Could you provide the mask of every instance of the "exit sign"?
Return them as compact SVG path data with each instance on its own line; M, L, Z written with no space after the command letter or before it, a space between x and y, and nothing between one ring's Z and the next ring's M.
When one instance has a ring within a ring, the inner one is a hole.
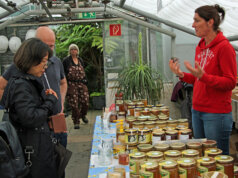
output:
M79 18L84 19L92 19L96 18L96 12L82 12L84 13L79 13L78 16Z

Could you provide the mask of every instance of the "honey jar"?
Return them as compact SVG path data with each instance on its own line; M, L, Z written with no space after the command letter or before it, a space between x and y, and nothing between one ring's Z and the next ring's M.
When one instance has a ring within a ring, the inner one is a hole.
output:
M216 162L214 158L210 157L201 157L197 159L197 162L198 176L202 177L205 172L213 171L216 171Z
M133 129L144 129L144 122L136 121L134 121L133 124Z
M152 133L152 143L155 144L159 142L160 141L164 141L165 139L165 132L163 130L159 129L154 129Z
M164 155L165 159L171 159L177 161L177 159L181 158L181 154L182 155L180 151L176 150L168 150L164 152Z
M238 166L234 166L234 178L238 178Z
M178 138L178 131L176 130L168 130L164 133L166 133L166 140L177 140Z
M156 161L158 163L162 160L164 159L163 153L159 151L151 151L146 153L147 159L149 161Z
M194 149L186 149L188 150L183 150L182 153L182 157L186 158L190 158L197 159L199 158L199 151Z
M160 107L158 108L163 107L166 105L162 104L156 104L156 107Z
M169 145L164 143L160 144L158 144L154 145L154 149L157 151L163 152L163 153L168 150L169 150Z
M179 120L178 118L178 125L181 125L185 127L189 128L189 124L188 119L184 118L180 118Z
M152 112L150 113L156 116L158 116L160 112L158 109L153 109L149 112Z
M135 120L137 119L133 116L128 116L126 119L127 124L128 122L129 128L133 128L133 122L137 121Z
M137 130L133 129L126 129L125 132L125 143L128 145L137 145L138 143L138 137Z
M118 111L117 119L119 120L123 120L124 121L126 117L126 115L125 111L120 111L119 113Z
M116 111L119 112L124 112L125 111L124 104L123 100L116 100Z
M145 152L146 153L153 150L153 145L149 144L141 144L137 145L137 147L140 153L141 152Z
M176 120L167 120L167 126L170 127L176 128L178 124L178 121Z
M137 145L132 146L130 145L126 145L126 152L130 153L129 154L133 153L138 152Z
M127 115L130 116L134 116L135 106L129 105L128 104Z
M169 178L167 177L174 178L179 178L179 174L178 165L176 161L172 160L163 160L159 162L160 169L159 170L161 178Z
M169 116L169 111L168 107L162 106L164 107L160 107L160 112L167 116L168 118Z
M177 161L179 168L179 177L193 178L197 178L198 177L197 170L196 161L192 158L181 158L177 160Z
M116 159L118 159L118 156L120 152L124 152L126 147L125 146L125 145L114 144L113 147L113 157Z
M225 174L221 172L215 171L212 171L204 173L203 178L227 178L229 177Z
M169 119L169 117L167 115L161 114L157 117L159 117L159 120L166 121L170 120Z
M146 127L144 128L151 129L155 128L156 125L154 121L147 121L143 123L146 124L144 126Z
M139 116L137 119L138 121L143 122L147 121L149 117L150 116Z
M218 155L220 156L216 156L215 159L217 164L216 165L216 171L222 172L226 174L229 178L231 177L233 178L234 176L234 158L230 156L226 155Z
M159 120L155 122L156 126L160 129L164 129L167 125L167 123L168 122Z
M158 118L154 116L150 116L149 118L148 116L148 121L154 121L154 122L158 120Z
M126 178L126 172L125 168L121 167L114 167L113 171L116 172L121 173L122 176L119 178ZM114 178L116 177L111 177Z
M179 142L172 142L170 145L170 149L175 150L181 151L186 149L186 147L185 143Z
M144 108L145 107L143 102L140 101L136 103L136 107L139 107Z
M141 99L141 103L142 102L144 107L147 107L147 103L148 105L147 100L148 99Z
M149 116L150 115L150 111L148 110L142 110L141 113L141 115L144 115Z
M143 144L145 143L148 144L146 143L151 143L151 134L150 130L146 129L139 129L138 132L138 142L139 144Z
M194 149L198 151L199 151L199 157L202 157L203 154L202 149L202 143L198 142L188 142L187 144L187 148L190 149Z
M192 139L192 130L190 129L182 129L184 130L180 130L179 133L179 140L185 140Z
M205 155L205 150L208 148L216 148L217 146L217 142L214 140L208 140L203 142L202 141L202 145L203 155Z
M159 178L159 166L157 162L153 161L148 161L144 162L141 166L140 175L141 178L148 178L150 177L155 178Z
M144 109L141 107L136 107L134 110L134 115L135 117L139 117L141 115L141 111Z
M146 161L146 154L142 152L134 152L136 153L132 153L128 156L130 156L129 162L131 163L129 163L130 169L130 174L136 174L138 175L139 173L141 164L145 163L143 162Z
M205 156L212 157L214 157L222 154L222 150L217 148L207 148L205 151Z
M116 141L121 143L122 144L126 143L125 142L125 133L123 129L119 129L116 133Z

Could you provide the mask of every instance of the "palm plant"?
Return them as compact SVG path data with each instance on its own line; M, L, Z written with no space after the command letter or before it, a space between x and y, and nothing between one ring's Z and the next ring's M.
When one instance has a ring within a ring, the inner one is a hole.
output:
M149 65L144 63L142 59L142 34L140 31L138 38L138 54L139 60L136 62L129 64L127 68L126 66L119 75L119 86L120 90L124 93L123 97L125 98L123 99L142 99L146 98L149 100L159 100L161 96L161 91L163 88L163 81L162 83L161 75L156 71L152 69Z

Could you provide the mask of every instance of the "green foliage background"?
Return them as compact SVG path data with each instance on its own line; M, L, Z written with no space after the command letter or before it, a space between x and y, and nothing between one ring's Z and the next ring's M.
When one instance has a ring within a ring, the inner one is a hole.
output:
M88 24L67 24L61 25L55 30L56 36L56 56L62 59L69 55L68 50L69 45L73 43L78 45L79 49L79 56L83 59L85 66L85 71L89 82L88 85L89 93L97 91L104 91L103 56L103 38L101 24L96 23L92 23Z

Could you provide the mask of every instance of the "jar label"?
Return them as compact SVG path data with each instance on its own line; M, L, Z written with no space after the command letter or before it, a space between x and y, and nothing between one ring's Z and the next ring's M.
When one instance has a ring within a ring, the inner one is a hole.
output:
M119 106L116 106L116 111L119 111Z
M136 167L136 162L132 160L130 160L129 165L130 169L130 173L135 174L136 174L136 169L137 165Z
M149 143L151 141L151 137L150 134L146 134L142 135L138 135L138 142L141 143Z
M161 178L170 178L170 172L166 170L162 169L160 169L160 172Z
M160 140L161 142L161 136L157 137L158 136L152 136L152 143L154 144L159 142Z
M189 139L189 135L180 135L179 140L185 140Z
M187 178L187 170L180 167L179 168L179 178Z
M208 172L208 168L207 168L203 166L198 166L198 176L202 177L204 173Z
M141 172L140 170L140 178L154 178L154 176L152 172L150 172L142 170Z
M224 166L220 164L216 164L216 170L220 172L224 173Z
M126 135L125 138L125 142L128 143L138 143L138 136L136 135Z
M140 112L134 112L134 116L136 117L140 116Z
M166 140L171 140L171 136L170 135L166 135Z

